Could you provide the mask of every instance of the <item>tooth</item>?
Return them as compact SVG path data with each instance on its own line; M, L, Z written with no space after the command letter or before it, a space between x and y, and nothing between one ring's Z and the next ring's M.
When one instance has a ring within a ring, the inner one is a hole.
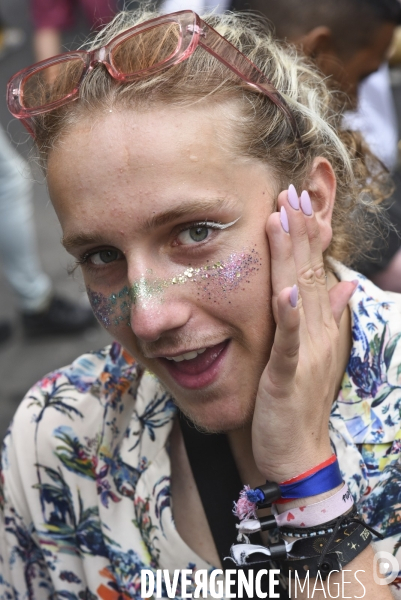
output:
M176 362L180 362L184 360L190 360L194 359L197 355L204 353L206 350L206 348L200 348L202 349L192 351L179 355L175 357L164 357L168 360Z

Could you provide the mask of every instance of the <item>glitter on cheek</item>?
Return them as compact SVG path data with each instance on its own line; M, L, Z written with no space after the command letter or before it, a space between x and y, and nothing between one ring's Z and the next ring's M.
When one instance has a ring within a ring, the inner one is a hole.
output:
M200 284L200 295L205 299L216 301L228 299L230 294L239 290L245 290L244 285L250 283L250 277L256 274L261 266L261 260L259 255L253 248L250 252L234 253L230 255L226 261L213 264L204 268L197 278Z
M87 290L87 294L95 316L102 325L107 328L124 324L130 325L130 308L131 310L130 291L127 285L119 291L108 296L98 292L93 291L88 285Z
M131 300L133 304L140 304L145 307L156 301L160 303L164 302L164 291L174 286L192 283L197 284L198 290L202 291L202 297L207 299L218 298L227 298L227 294L243 288L245 283L250 283L249 278L256 273L261 265L261 260L258 253L254 250L230 254L227 260L196 268L189 266L181 273L169 279L153 278L143 276L131 286Z
M250 283L250 278L258 272L262 263L258 253L253 249L249 251L244 251L240 253L233 253L224 261L220 261L197 268L189 266L181 273L169 279L165 279L143 276L130 287L125 286L120 291L107 296L88 287L87 292L95 316L102 325L106 328L122 325L130 325L131 305L138 305L145 308L164 303L164 290L185 284L195 284L198 289L198 296L203 300L212 301L217 304L219 300L226 300L231 293L240 290L245 291L244 285ZM148 271L147 275L151 275L152 271Z

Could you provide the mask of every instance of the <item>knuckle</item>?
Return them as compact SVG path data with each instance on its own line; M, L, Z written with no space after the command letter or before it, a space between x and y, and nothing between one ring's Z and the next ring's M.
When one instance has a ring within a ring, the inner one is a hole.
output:
M274 354L277 361L288 360L292 360L298 358L300 343L295 343L288 346L282 346L275 344L273 346L272 351ZM279 362L276 363L279 364Z
M285 349L283 353L285 359L290 360L298 359L299 351L299 344L295 344L297 345L293 345L290 347Z
M323 262L322 262L318 264L317 264L314 269L316 282L320 284L325 286L326 284L326 273L325 271Z
M300 286L306 287L310 287L314 285L315 283L315 272L312 267L308 266L300 271L298 275L298 279Z
M280 339L277 340L279 347L284 347L284 345L289 346L292 342L292 340L297 340L298 336L299 326L298 322L289 323L279 319L277 324L277 328L280 333Z

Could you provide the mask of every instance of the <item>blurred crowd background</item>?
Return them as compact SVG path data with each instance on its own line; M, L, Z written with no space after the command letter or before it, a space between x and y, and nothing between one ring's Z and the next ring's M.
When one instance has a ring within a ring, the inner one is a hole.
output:
M0 42L0 124L10 146L7 150L6 176L2 177L2 169L0 161L0 179L3 185L10 185L7 201L15 200L20 206L15 218L24 225L21 231L10 222L9 230L15 229L14 240L7 240L8 245L16 244L2 252L0 243L0 336L3 340L0 344L0 439L4 437L6 429L19 403L31 386L46 373L70 362L81 353L107 345L110 338L92 319L82 280L78 271L72 276L68 275L68 268L72 266L72 260L60 244L61 230L49 199L43 176L32 160L31 143L24 127L9 115L5 97L6 84L10 76L20 69L36 61L32 8L29 0L0 0L0 15L3 28ZM68 29L62 32L59 42L61 51L67 48L77 48L89 33L91 25L83 13L77 10L77 20L69 23ZM35 270L35 281L29 281L33 286L29 297L24 297L24 290L19 290L19 281L11 282L6 275L5 254L10 254L10 269L15 255L20 253L22 247L23 251L21 258L25 263L27 281ZM20 163L18 169L22 174L22 183L9 181L10 170L14 170L19 155L30 164ZM0 189L0 237L8 234L1 225L1 221L9 220L8 209L2 210ZM47 45L54 48L58 38L51 34L41 50L43 56ZM23 248L28 236L33 222L35 239L29 240L30 248ZM36 295L44 304L35 310ZM29 214L33 206L33 220ZM35 312L41 315L32 318Z
M122 6L118 0L0 0L0 136L0 436L1 440L14 412L28 389L46 373L68 363L86 351L100 348L110 341L108 334L96 323L89 308L80 274L67 275L72 261L60 244L61 231L49 199L43 176L32 158L30 138L21 124L11 117L6 106L5 91L8 78L21 68L65 50L79 47L95 24L110 19ZM372 29L371 41L361 40L362 48L374 48L374 53L390 58L390 70L386 62L381 68L370 90L358 89L360 102L364 103L364 93L371 101L376 80L381 87L370 106L371 110L365 120L371 128L371 143L379 142L378 153L394 174L397 188L392 199L392 222L401 225L400 127L401 119L401 42L393 43L389 55L387 51L388 36L401 40L398 17L391 25L385 20L382 29ZM327 49L330 39L317 20L301 31L298 26L308 19L307 10L316 17L313 4L321 0L275 0L275 5L282 8L287 29L280 34L302 44L312 57L322 56L322 47ZM379 266L362 265L361 269L387 289L401 291L401 241L393 231L387 241L392 256L400 256L399 267L387 257ZM186 7L203 12L202 0L164 0L164 13ZM264 10L273 0L236 0L224 8ZM353 44L358 38L358 28L365 35L370 22L361 20L341 29L343 42L348 32ZM294 29L289 28L288 9L292 1L297 8L293 15ZM358 126L360 115L351 113L349 121ZM372 56L369 52L362 57L368 70ZM280 9L273 15L279 32ZM399 0L367 0L391 4ZM337 11L342 3L346 7L345 0L337 0ZM377 136L378 129L383 137Z

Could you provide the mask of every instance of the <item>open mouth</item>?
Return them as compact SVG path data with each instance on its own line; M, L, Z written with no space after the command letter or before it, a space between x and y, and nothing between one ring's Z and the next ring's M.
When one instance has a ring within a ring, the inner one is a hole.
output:
M216 379L222 363L226 354L229 343L228 339L219 344L206 348L201 348L192 352L188 352L176 357L168 358L158 358L158 359L177 383L182 386L191 389L203 387L210 384Z

